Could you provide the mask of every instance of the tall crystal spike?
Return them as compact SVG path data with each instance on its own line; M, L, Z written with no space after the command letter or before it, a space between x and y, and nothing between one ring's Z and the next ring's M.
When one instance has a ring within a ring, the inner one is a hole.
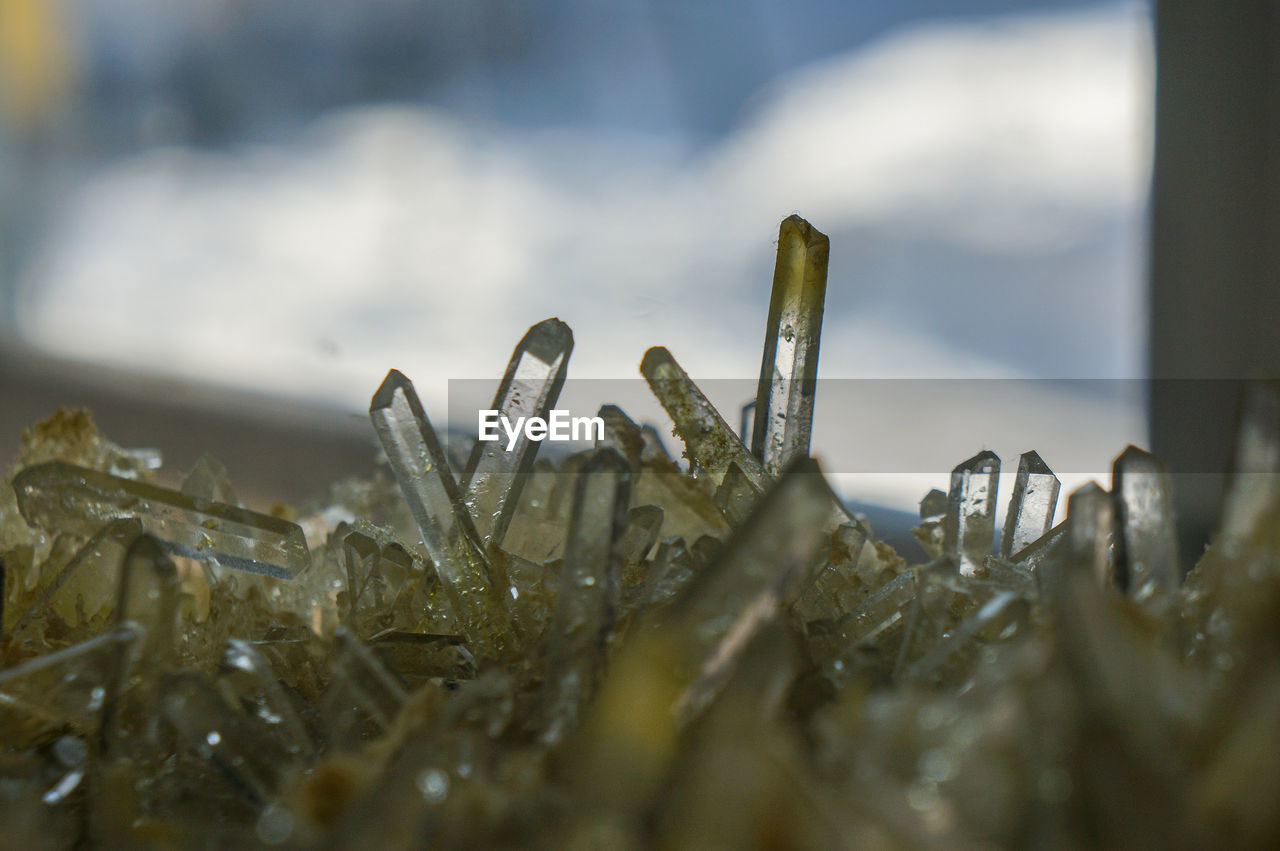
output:
M801 218L793 214L780 224L777 254L751 440L752 453L760 459L766 472L774 476L794 456L808 453L810 441L821 329L827 279L829 239Z
M1227 547L1234 549L1261 531L1260 519L1280 501L1280 381L1250 381L1245 385L1240 404L1237 428L1223 507L1221 538Z
M1177 540L1168 478L1163 462L1150 453L1131 445L1114 461L1112 487L1116 525L1116 568L1117 584L1138 602L1173 594L1180 584L1181 575L1178 563Z
M571 328L556 318L549 318L530 327L515 348L491 406L514 423L521 417L547 418L561 392L574 342ZM519 501L520 493L532 468L540 443L529 439L522 430L509 452L504 441L476 441L462 479L464 498L479 534L485 542L500 543Z
M1003 557L1010 558L1044 535L1051 528L1061 484L1035 450L1021 454L1013 492L1011 496L1001 540L1000 552Z
M746 447L700 390L663 346L649 348L642 361L641 370L657 398L674 422L676 431L686 444L688 459L706 471L714 485L718 486L722 483L731 463L735 463L753 486L762 491L768 487L769 479L760 462Z
M473 647L484 655L501 650L506 622L506 609L491 574L480 539L450 471L444 451L410 380L393 368L375 393L370 404L370 417L432 561Z
M579 473L556 606L547 679L549 722L544 739L556 742L577 723L579 708L590 698L603 665L606 643L616 618L622 557L620 547L627 522L631 468L624 457L610 448L595 452Z
M302 529L295 523L228 504L195 499L180 492L62 462L56 461L25 468L12 481L23 517L33 526L70 532L88 538L112 520L136 516L146 532L161 541L170 553L232 568L290 580L310 564L310 556Z
M739 436L744 445L750 447L753 442L752 434L755 420L756 401L753 399L743 405L740 412L739 429Z
M1090 573L1099 587L1115 586L1115 578L1110 556L1115 523L1111 497L1093 481L1072 492L1068 501L1067 540L1073 569Z
M829 539L826 529L834 497L815 460L802 457L795 459L710 566L696 575L675 603L661 630L668 638L685 644L682 653L690 654L690 669L699 672L675 707L681 718L691 718L714 696L732 668L736 658L758 628L775 616L782 606L791 604L801 588L809 585L818 566L816 556Z
M997 493L1000 459L991 451L983 451L955 467L951 474L947 510L943 526L944 553L958 560L959 572L963 575L972 575L990 553L994 537L994 510Z
M120 624L137 623L145 629L140 654L141 659L151 665L172 658L175 652L180 598L180 579L175 566L155 539L144 534L133 541L126 552L121 569L116 614Z

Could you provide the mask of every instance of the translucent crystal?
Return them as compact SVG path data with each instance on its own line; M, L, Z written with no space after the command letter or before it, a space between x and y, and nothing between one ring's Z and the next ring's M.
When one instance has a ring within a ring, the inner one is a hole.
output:
M202 759L210 761L256 806L268 801L279 783L280 773L287 765L282 759L283 754L241 713L232 708L201 674L191 671L178 671L165 676L161 683L161 715L181 736L187 747L192 748Z
M206 454L201 456L183 481L181 488L182 493L194 499L204 500L234 505L238 503L225 465L210 455Z
M739 428L738 432L741 442L748 447L752 446L752 431L754 426L756 402L754 399L745 403L740 410Z
M634 504L661 506L663 514L659 537L677 536L693 541L704 535L719 538L728 534L729 526L712 496L696 482L683 473L667 457L643 457L633 479L632 493Z
M735 526L745 521L759 495L759 491L735 463L731 463L715 495L715 503L729 523Z
M814 576L811 584L803 590L793 606L793 611L803 622L838 617L851 610L861 601L863 584L856 571L866 542L871 535L863 523L841 525L836 531L828 560Z
M661 632L668 641L678 641L696 676L678 702L677 713L685 719L697 713L721 686L736 657L757 629L769 620L813 578L815 556L827 538L821 521L828 516L833 496L815 461L798 457L759 504L757 509L730 541L716 562L694 577L662 622Z
M442 450L406 380L393 373L372 410L394 471L341 481L310 505L273 507L311 541L308 565L285 582L192 560L171 543L236 507L227 472L209 458L197 462L178 493L149 485L154 458L107 443L83 412L61 412L31 429L0 493L0 812L5 848L739 847L868 848L1275 847L1280 828L1277 707L1280 703L1280 397L1274 384L1251 384L1244 402L1221 530L1183 584L1176 582L1167 478L1155 458L1131 448L1117 459L1112 492L1091 484L1070 494L1065 521L1050 529L1057 483L1032 452L1022 458L999 554L990 553L997 459L986 452L958 466L948 495L934 490L921 503L917 536L928 558L909 563L842 508L809 458L771 477L661 348L643 366L689 447L687 470L670 460L655 432L605 404L606 433L589 453L542 453L525 475L505 536L482 547L451 473L474 445L465 433ZM246 528L243 546L262 547L270 528ZM137 494L161 492L162 510Z
M957 677L956 672L972 662L984 642L1007 641L1018 631L1027 629L1030 618L1030 604L1026 599L1010 591L1002 591L997 593L961 622L956 628L945 633L901 674L903 679L918 681L936 681L946 676Z
M363 641L378 633L392 629L412 632L419 629L453 630L456 624L434 571L397 542L383 534L385 545L361 530L349 530L342 536L342 551L347 577L348 624Z
M671 600L691 579L694 573L694 561L683 538L676 537L665 540L659 544L645 582L644 590L640 595L644 605L656 605Z
M621 547L626 529L630 489L630 467L625 458L612 449L598 450L581 469L557 598L547 678L549 720L544 740L557 742L576 721L581 705L593 692L603 664L606 645L617 616L620 576L623 560Z
M619 544L620 559L624 571L640 565L657 540L663 525L664 515L663 509L656 505L638 505L628 512L625 530Z
M192 498L180 492L61 462L49 462L22 470L12 481L23 517L33 526L63 529L88 538L112 520L132 517L138 519L146 532L161 540L171 553L232 568L288 579L306 568L311 560L302 530L294 523L234 506Z
M343 628L339 628L334 637L335 649L329 686L322 700L321 711L330 726L331 743L340 748L355 747L385 732L400 711L407 697L403 684L382 664L371 650Z
M1091 482L1071 493L1068 502L1068 517L1066 537L1070 555L1070 570L1087 574L1101 587L1113 587L1117 584L1111 554L1115 521L1113 504L1110 496L1095 483Z
M942 556L944 549L944 528L947 509L947 493L933 488L922 500L919 505L920 524L911 530L912 535L930 559L937 559Z
M747 448L665 348L653 347L646 352L641 365L641 370L654 393L675 424L675 431L685 443L687 457L706 471L714 485L720 486L731 464L735 462L753 486L762 492L768 485L768 478L760 462Z
M829 240L799 216L793 215L782 221L779 232L777 256L750 445L768 475L775 475L792 457L808 454L816 386L819 346L826 287Z
M659 458L670 462L671 457L657 429L651 424L646 423L641 426L641 437L644 443L642 458L647 459Z
M1181 572L1178 564L1177 541L1169 483L1163 463L1149 453L1130 445L1114 462L1112 489L1116 527L1115 558L1117 584L1138 602L1164 608L1181 582Z
M411 685L438 678L457 680L474 678L477 672L476 660L467 647L465 638L458 635L387 630L369 638L369 648L389 671L394 671L400 679Z
M835 682L842 683L855 673L868 652L874 655L878 665L892 665L899 650L908 615L920 585L918 570L911 570L901 574L872 592L860 605L837 620L811 622L807 628L820 656L827 660L824 669Z
M952 471L948 499L948 505L943 526L944 552L956 560L962 575L972 575L990 553L994 538L994 511L997 492L1000 460L993 452L984 451L963 462Z
M1029 451L1021 455L1013 492L1010 499L1000 546L1001 555L1010 558L1044 535L1051 528L1061 483L1035 451Z
M443 451L410 380L392 369L371 400L370 417L419 529L425 547L474 648L485 654L497 653L505 646L506 610L499 589L490 572L480 539L459 493Z
M133 541L126 553L121 567L116 615L120 624L135 623L144 630L138 653L140 663L147 667L150 675L172 664L177 650L177 620L179 613L180 582L176 567L163 551L158 542L144 534Z
M306 759L315 756L316 747L285 688L268 662L251 642L233 638L228 641L218 667L217 686L226 702L246 713L260 726L259 735L272 741L277 751L283 756L295 759Z
M532 326L517 345L490 408L514 423L519 418L547 418L559 395L564 382L573 345L573 336L569 326L552 317ZM541 443L530 439L522 430L509 450L504 441L477 441L471 452L461 484L465 502L470 510L477 531L484 541L502 542Z

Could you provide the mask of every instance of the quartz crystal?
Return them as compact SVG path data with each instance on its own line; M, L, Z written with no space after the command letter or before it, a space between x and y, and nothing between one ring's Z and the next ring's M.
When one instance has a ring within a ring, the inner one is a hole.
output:
M993 453L985 450L957 466L951 474L947 508L943 524L943 550L958 562L960 574L972 575L990 552L994 537L994 511L1001 460Z
M1116 459L1113 469L1112 495L1115 500L1114 514L1117 525L1116 546L1116 568L1118 584L1136 600L1164 606L1180 584L1181 574L1178 564L1177 544L1168 479L1163 463L1152 455L1131 445Z
M753 425L749 439L753 453L760 459L766 472L774 476L792 457L808 454L816 388L819 345L826 289L829 240L799 216L793 215L782 221L779 232L777 255Z
M514 423L518 418L547 417L558 398L566 376L569 358L573 347L573 336L569 327L558 319L551 318L532 326L518 343L490 407ZM465 500L478 532L485 541L501 542L541 443L531 440L522 430L509 450L503 441L477 441L471 453L461 484Z
M684 444L686 466L669 457L657 430L601 399L605 432L587 452L541 452L533 441L496 453L455 441L447 452L407 378L393 370L374 397L370 414L387 460L304 505L259 513L241 505L224 466L204 456L173 491L157 484L159 453L124 449L103 438L84 411L60 411L28 430L0 491L0 845L19 848L832 847L882 848L1269 847L1280 845L1280 629L1280 384L1251 382L1242 400L1221 528L1183 581L1168 474L1152 454L1131 446L1115 457L1110 490L1092 482L1073 491L1055 527L1059 482L1035 451L1021 455L998 552L993 551L999 457L982 451L923 498L912 552L899 554L838 500L808 449L826 240L795 216L783 223L754 424L735 433L665 348L650 349L641 368ZM544 411L555 401L573 340L563 322L544 320L518 344L493 405L516 416Z
M625 459L612 449L599 450L581 467L559 583L547 674L549 723L545 739L557 742L576 722L580 706L591 696L604 662L606 646L617 617L620 577L624 555L622 551L630 493L630 469Z
M1001 541L1001 554L1007 558L1015 555L1045 534L1051 528L1060 488L1060 482L1036 452L1030 451L1021 454L1017 474Z
M646 352L641 364L641 370L657 398L674 422L676 432L686 444L686 456L691 463L706 471L714 485L720 485L728 471L730 464L736 464L739 470L759 492L767 487L768 477L758 459L746 447L666 348L657 345Z
M124 517L138 517L147 532L163 542L173 554L208 561L227 567L288 579L305 569L311 561L302 530L294 523L234 506L190 497L184 493L58 461L23 469L13 480L23 518L32 526L75 533L87 537L97 532L105 522Z
M441 445L411 382L397 370L390 371L370 403L371 419L429 555L477 649L483 653L498 653L505 645L506 611L499 587L493 578L477 530L460 494Z

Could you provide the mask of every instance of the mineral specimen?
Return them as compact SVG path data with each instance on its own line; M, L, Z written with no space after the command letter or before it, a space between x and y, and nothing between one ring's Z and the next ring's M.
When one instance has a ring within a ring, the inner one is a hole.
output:
M257 513L240 505L220 463L202 458L177 491L155 485L156 455L115 447L79 412L59 412L30 431L0 493L0 833L6 847L357 848L454 847L1271 847L1280 839L1280 393L1272 382L1247 388L1220 533L1183 582L1167 474L1156 457L1130 446L1115 461L1110 491L1093 482L1069 494L1065 521L1053 526L1060 482L1036 452L1023 454L996 550L997 456L984 451L954 468L948 491L932 490L920 504L919 554L897 554L839 502L808 452L826 265L826 238L795 216L783 222L755 411L737 435L665 348L649 349L640 367L684 443L685 465L671 459L655 429L606 403L598 446L559 459L537 458L537 441L476 445L465 464L447 454L409 380L393 369L369 407L388 465L296 512ZM573 334L553 318L533 326L518 345L492 405L512 417L545 414L565 380Z

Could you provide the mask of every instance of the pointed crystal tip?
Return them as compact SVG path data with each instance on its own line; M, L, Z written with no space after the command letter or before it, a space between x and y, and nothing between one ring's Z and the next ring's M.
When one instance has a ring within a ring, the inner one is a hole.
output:
M654 346L647 350L644 355L641 364L641 372L647 375L653 371L663 366L675 364L674 359L669 351L663 346Z
M1033 450L1022 453L1020 457L1020 467L1026 470L1029 475L1053 475L1052 471L1037 452Z
M935 488L929 491L922 499L919 504L919 512L921 519L925 519L940 516L945 513L947 505L947 493Z
M953 473L985 473L998 471L1000 466L1000 459L995 453L988 450L984 450L953 468Z
M780 241L791 232L796 234L800 240L810 247L821 246L825 247L829 246L829 238L811 225L808 221L796 214L792 214L780 223Z
M1151 453L1131 443L1115 460L1113 464L1113 471L1164 471L1164 465L1162 461Z
M413 386L412 382L399 370L391 369L372 397L370 407L370 412L389 407L393 402L396 391L407 387L411 392Z
M568 325L556 317L552 317L537 323L530 327L517 346L517 350L527 351L545 362L550 363L571 353L574 345L573 332Z

